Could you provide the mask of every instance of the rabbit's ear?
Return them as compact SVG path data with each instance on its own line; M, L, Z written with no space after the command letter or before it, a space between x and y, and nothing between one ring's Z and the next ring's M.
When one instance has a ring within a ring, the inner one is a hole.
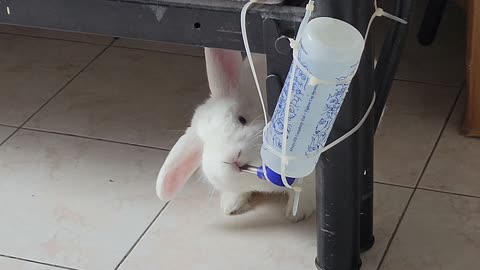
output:
M203 150L203 145L201 141L192 129L188 128L186 132L177 142L169 153L161 169L157 178L156 189L157 194L161 200L168 201L172 199L175 195L185 184L188 180L199 167L201 163L202 152Z
M238 90L242 66L243 62L241 52L237 51L213 48L205 48L205 52L206 66L209 85L211 92L214 97L231 95Z

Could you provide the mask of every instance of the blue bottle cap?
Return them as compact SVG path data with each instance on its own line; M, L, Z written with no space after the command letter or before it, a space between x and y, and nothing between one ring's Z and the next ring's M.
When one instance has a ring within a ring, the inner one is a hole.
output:
M257 176L262 179L267 179L268 176L268 180L275 185L283 187L285 187L283 183L281 175L277 173L268 167L264 167L266 168L266 173L267 177L265 177L265 174L261 165L257 170ZM296 179L295 178L287 177L287 182L290 186L291 185L295 182Z

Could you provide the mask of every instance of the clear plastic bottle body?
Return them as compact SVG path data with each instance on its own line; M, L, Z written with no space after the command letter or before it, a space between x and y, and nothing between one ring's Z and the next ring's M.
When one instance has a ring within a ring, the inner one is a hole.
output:
M349 78L355 74L363 49L364 43L362 35L352 26L345 22L331 18L322 17L314 19L307 24L306 30L299 49L298 57L299 63L322 83L314 85L310 83L311 77L306 74L298 67L292 64L271 120L265 131L261 154L264 164L275 172L280 173L281 169L281 159L286 102L292 76L294 75L290 106L288 110L288 131L286 152L287 160L285 171L287 177L302 178L312 173L327 140L350 84Z

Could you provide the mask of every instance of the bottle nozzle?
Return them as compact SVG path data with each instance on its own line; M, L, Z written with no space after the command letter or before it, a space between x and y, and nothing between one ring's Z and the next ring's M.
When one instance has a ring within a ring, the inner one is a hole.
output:
M266 171L266 174L264 171L262 166L258 167L253 166L249 165L244 166L240 168L241 171L246 173L255 174L258 178L266 180L268 180L273 184L278 186L285 187L282 180L281 175L275 172L268 167L265 167ZM289 185L291 185L295 182L296 178L287 177L287 181ZM300 187L296 187L297 189L293 188L297 191L301 191Z

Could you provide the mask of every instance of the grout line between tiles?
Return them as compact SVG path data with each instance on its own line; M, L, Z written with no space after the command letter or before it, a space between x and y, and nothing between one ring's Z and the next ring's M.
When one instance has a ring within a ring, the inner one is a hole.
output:
M167 54L171 54L185 56L199 58L204 58L204 56L202 55L196 55L184 53L169 51L165 51L150 49L140 48L136 47L132 47L121 45L117 45L113 44L112 47L117 48L129 49L143 51L156 53ZM154 41L148 41L151 42L156 42ZM161 43L163 42L159 42L157 43ZM121 38L117 39L120 40Z
M415 188L412 186L403 185L399 184L384 182L374 181L375 184L383 185L388 186L396 187L400 188L413 189Z
M458 88L459 86L463 87L463 82L458 85L453 84L449 84L430 82L425 82L413 80L403 79L395 78L394 81L396 81L408 83L412 83L423 84L432 86L447 87L454 88Z
M420 190L432 192L436 193L440 193L449 195L453 195L463 197L471 198L480 199L480 195L473 195L465 194L454 192L441 190L428 188L423 187L419 187L416 189Z
M45 102L36 110L11 134L4 140L0 143L0 147L13 136L20 130L22 129L25 124L29 121L40 111L58 95L74 80L81 74L103 54L107 49L111 47L115 40L113 40L104 48L76 74L62 86L61 86L59 90L55 93Z
M12 136L18 132L19 128L15 128L17 129L9 135L2 141L0 141L0 147L3 146L4 143L9 140Z
M441 140L443 134L454 112L456 107L459 103L460 98L462 94L462 92L465 87L465 83L463 83L459 88L457 95L455 98L453 103L441 129L433 147L421 172L420 176L419 176L415 185L415 189L417 189L418 188L422 178L425 173L429 163L435 151Z
M6 124L1 124L0 122L0 126L2 127L17 128L19 127L17 126Z
M459 103L460 98L464 87L464 83L459 89L456 97L445 120L441 130L440 131L429 155L418 178L414 188L410 195L410 196L404 208L396 225L392 234L389 239L386 247L377 266L376 270L380 270L384 262L390 248L397 233L402 222L411 203L416 192L419 187L420 182L424 175L429 165L437 147L448 124L451 118L456 107Z
M45 102L20 125L19 129L23 128L24 125L29 121L39 112L47 105L57 96L73 81L88 68L107 50L111 47L115 40L113 40L104 48L89 62L75 75L69 80L53 95Z
M105 142L120 144L124 145L140 147L150 149L165 151L170 151L171 149L153 146L141 144L132 143L120 141L112 140L101 138L82 135L53 131L46 130L34 128L23 127L18 129L23 130L25 130L38 132L65 136L84 139L95 140Z
M425 187L420 187L420 186L416 189L419 190L428 191L432 192L458 196L463 197L471 198L480 199L480 195L475 195L460 193L451 191L436 189ZM414 189L414 187L410 186L403 185L391 183L374 181L375 184L387 186L402 188L409 189Z
M145 235L150 229L161 214L166 208L169 204L169 202L167 202L160 210L156 215L154 218L143 232L123 257L114 269L114 270L118 270L119 268L124 262L131 253L143 238Z
M89 62L75 75L69 80L53 95L44 103L27 119L18 127L13 127L17 129L4 140L0 142L0 147L20 130L29 130L63 135L88 139L92 139L97 140L130 145L143 147L156 149L161 150L167 150L153 147L131 144L94 138L90 138L86 137L60 133L26 128L23 127L29 121L50 102L59 94L74 80L96 61L102 54L112 46L116 39L114 39L103 49ZM169 203L166 203L159 211L154 218L133 245L128 251L119 263L114 269L118 269L132 251L143 237L148 231ZM0 254L0 257L8 258L16 260L38 264L52 267L61 269L74 270L79 270L81 269L47 263L23 258ZM0 126L8 126L4 125L0 124Z
M47 266L48 266L61 269L72 270L79 270L81 269L75 268L73 268L59 265L48 263L32 260L18 257L1 254L0 253L0 257L2 257L20 261Z
M111 40L109 43L99 43L86 41L69 39L56 38L52 37L42 36L31 35L18 33L6 32L1 32L0 30L0 34L5 35L15 36L26 37L43 39L61 41L77 43L93 45L104 46L110 45L108 44L112 42ZM57 32L75 33L77 32L72 32L56 30L51 30ZM94 36L107 37L109 36L94 35ZM117 39L115 37L111 37L112 41L113 40ZM40 28L42 30L48 30L50 29L46 29ZM77 34L81 34L83 33L79 33Z
M78 40L57 38L44 36L40 36L24 34L8 32L1 32L0 30L0 34L5 35L17 36L35 38L51 40L70 42L77 43L104 46L109 44ZM131 49L150 52L159 53L163 53L194 57L199 58L203 58L203 55L196 55L184 53L164 51L159 50L149 49L119 45L112 44L111 48L112 47L119 48ZM114 41L121 39L117 37L110 37ZM76 32L61 31L57 31L59 32L75 33ZM155 42L157 41L143 40L139 41ZM109 36L105 36L97 35L104 38ZM158 41L159 44L163 42ZM41 29L44 30L50 30L48 29ZM77 34L82 34L81 32ZM51 30L56 31L58 30Z
M13 132L4 139L2 140L0 140L0 147L11 137L17 132L19 128L17 127L8 125L0 124L0 127L4 127L13 128L16 130Z

